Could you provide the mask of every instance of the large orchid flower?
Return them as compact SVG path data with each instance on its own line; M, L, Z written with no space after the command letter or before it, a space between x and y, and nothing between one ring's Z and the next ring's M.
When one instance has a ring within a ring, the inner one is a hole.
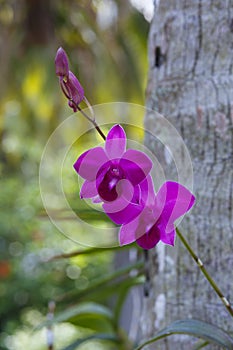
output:
M75 113L77 111L77 107L84 98L84 90L82 86L77 78L69 69L68 57L67 56L64 50L60 47L57 51L56 58L55 56L55 61L56 75L58 75L61 88L64 94L67 98L69 101L68 103Z
M95 200L97 196L103 203L103 208L107 215L117 224L123 224L127 223L138 215L142 210L148 194L148 188L147 177L152 167L152 163L148 156L141 151L130 149L126 150L126 135L123 128L119 125L114 125L107 135L104 147L95 147L83 153L75 162L74 167L77 172L85 181L82 186L80 193L80 198L92 198Z
M125 245L136 241L138 245L145 249L152 249L160 240L164 243L170 245L174 245L175 235L175 228L174 224L175 220L185 214L193 205L195 201L195 198L191 192L182 185L176 182L167 181L162 185L157 194L155 194L151 177L149 175L147 179L148 187L148 191L147 202L140 214L134 219L121 227L119 234L119 239L120 245Z

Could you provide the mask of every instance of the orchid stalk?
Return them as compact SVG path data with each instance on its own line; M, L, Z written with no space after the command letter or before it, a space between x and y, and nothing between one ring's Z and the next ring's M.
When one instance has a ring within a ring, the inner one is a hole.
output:
M177 235L193 259L207 280L222 302L230 315L233 317L233 309L230 303L216 283L209 274L204 265L202 261L195 253L187 241L178 228L176 228L176 231Z

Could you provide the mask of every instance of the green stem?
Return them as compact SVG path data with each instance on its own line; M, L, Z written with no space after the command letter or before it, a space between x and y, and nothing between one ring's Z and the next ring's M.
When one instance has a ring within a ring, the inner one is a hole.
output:
M104 140L106 140L106 137L96 122L95 119L90 118L77 104L76 108L77 106L78 111L80 111L87 120L92 123L97 131L103 139Z
M180 229L176 228L176 232L178 236L182 242L185 247L188 251L204 275L211 286L219 297L229 313L233 318L233 309L230 303L224 295L216 283L209 274L206 269L203 263L199 257L195 254L191 247L186 240L179 230Z

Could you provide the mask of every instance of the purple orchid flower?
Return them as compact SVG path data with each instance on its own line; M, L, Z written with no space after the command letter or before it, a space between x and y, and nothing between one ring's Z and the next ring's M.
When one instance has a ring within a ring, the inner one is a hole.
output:
M95 147L83 153L77 160L74 165L75 169L80 176L85 179L80 192L80 198L92 198L96 203L96 199L103 202L103 208L106 214L117 224L123 224L127 223L140 214L146 201L148 193L148 183L146 179L152 167L152 163L148 156L141 151L130 149L126 150L126 135L124 129L119 125L114 125L107 135L104 147Z
M77 78L69 69L68 57L67 56L64 50L60 47L57 51L57 53L55 59L56 75L58 75L61 88L64 94L67 98L69 101L68 103L75 113L77 111L77 107L84 98L84 90L82 86Z
M135 241L140 246L145 249L152 249L160 240L164 243L173 246L175 238L175 230L174 221L190 210L195 201L195 198L189 190L179 183L168 181L163 184L156 195L154 191L152 179L149 175L147 179L148 189L148 193L147 202L140 214L134 219L121 227L119 234L119 239L120 245L124 245L129 244Z

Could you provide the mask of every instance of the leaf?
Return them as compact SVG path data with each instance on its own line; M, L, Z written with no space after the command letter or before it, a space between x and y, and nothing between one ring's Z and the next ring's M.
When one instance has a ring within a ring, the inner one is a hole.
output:
M208 343L210 342L201 340L199 341L193 346L192 350L198 350L202 349L208 345L210 344Z
M59 259L71 258L82 255L89 255L109 252L113 251L114 252L118 250L129 249L133 247L131 246L135 246L134 242L133 244L126 245L121 247L121 246L110 247L106 247L102 248L95 247L87 249L78 250L70 253L65 253L57 255L54 256L47 261L45 262L47 262Z
M46 327L51 326L51 324L68 321L81 327L89 328L98 331L112 331L114 320L112 312L106 307L100 304L95 303L91 302L87 302L71 307L61 312L54 317L53 320L44 322L37 327L37 329L41 329L42 327Z
M83 303L68 309L64 311L59 314L54 318L54 322L59 322L66 321L74 317L80 316L84 314L94 314L108 318L112 319L112 314L110 310L106 307L102 305L91 302L86 302L88 303Z
M118 343L119 341L119 340L116 336L102 333L98 333L100 334L96 334L88 336L84 338L79 339L74 342L68 346L62 349L63 350L73 350L77 348L79 346L88 341L95 340L103 340L110 341Z
M137 278L133 277L134 278L131 277L126 280L127 279L122 279L120 283L117 280L111 283L104 286L104 288L99 288L93 289L91 292L88 288L86 295L85 293L80 294L77 296L80 302L81 301L88 301L101 302L105 301L110 297L121 294L122 290L128 286L132 287L137 285L141 285L143 283L143 279L142 276L138 276Z
M75 289L59 297L55 298L55 301L61 304L61 302L73 301L75 297L76 300L84 295L91 294L99 289L103 291L103 287L104 288L110 283L111 283L119 277L128 276L128 273L133 269L139 269L143 268L143 263L144 262L141 261L137 262L122 268L102 277L97 279L91 283L89 284L87 288L81 291L77 291L77 289Z
M136 350L140 350L146 345L154 342L173 334L185 334L197 337L205 340L211 343L219 345L229 350L233 350L233 339L225 331L220 328L216 326L202 321L191 319L186 319L182 320L179 320L172 323L159 332L152 338L146 341L134 349Z
M87 314L71 319L70 318L69 322L79 327L90 329L96 332L111 333L113 332L114 328L114 326L112 320L102 317L99 316L95 314Z

